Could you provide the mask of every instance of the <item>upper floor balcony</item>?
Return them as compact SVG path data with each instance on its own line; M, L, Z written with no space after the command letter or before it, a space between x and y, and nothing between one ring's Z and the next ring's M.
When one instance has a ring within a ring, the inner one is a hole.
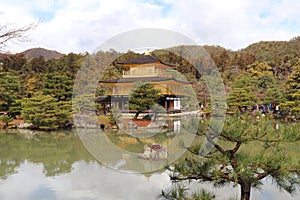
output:
M171 70L158 68L153 66L154 67L146 67L134 68L130 68L130 70L123 71L123 78L128 78L145 77L172 77L170 71Z

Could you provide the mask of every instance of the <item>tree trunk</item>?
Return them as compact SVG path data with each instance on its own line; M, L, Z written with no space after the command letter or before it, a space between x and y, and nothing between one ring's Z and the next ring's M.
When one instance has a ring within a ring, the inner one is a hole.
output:
M241 188L241 198L239 199L244 200L250 200L251 185L245 183L241 183L243 184L240 184Z
M135 114L134 119L137 119L139 115L141 112L139 111Z
M6 122L4 126L4 129L7 129L9 125L9 122Z

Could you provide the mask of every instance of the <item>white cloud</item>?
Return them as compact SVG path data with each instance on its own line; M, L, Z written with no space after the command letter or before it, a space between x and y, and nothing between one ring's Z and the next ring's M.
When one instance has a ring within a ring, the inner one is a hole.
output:
M3 23L16 23L20 26L42 19L36 29L30 33L31 43L18 43L9 45L12 51L20 51L32 47L41 47L58 50L65 53L72 52L82 52L87 51L91 52L101 43L115 35L123 32L138 28L162 28L174 30L184 34L202 44L220 45L227 48L238 49L245 47L251 43L263 40L287 40L299 34L300 28L300 14L298 11L300 8L300 3L290 0L275 0L257 1L247 0L243 1L235 0L228 1L216 0L188 0L184 1L176 0L153 0L147 1L133 0L111 1L101 0L49 0L41 1L37 0L31 1L12 1L6 0L1 2L0 11L0 21Z
M257 42L261 40L288 39L298 34L296 31L300 31L299 27L295 28L295 32L288 30L281 24L284 19L291 19L299 22L300 13L294 12L296 6L294 7L295 2L285 1L277 3L270 1L240 1L236 0L228 1L208 1L201 0L197 1L184 1L175 3L170 12L170 18L176 18L177 23L181 25L180 29L185 29L188 33L192 37L202 44L216 44L230 48L237 49L242 48L253 42ZM264 13L268 13L264 18L260 17ZM284 9L284 15L280 10Z
M18 168L16 173L8 176L6 180L0 180L0 199L70 199L131 199L133 200L138 199L149 200L154 199L162 190L171 187L171 182L167 172L153 174L147 178L146 176L139 174L122 173L99 164L96 162L86 163L83 161L79 161L72 164L72 172L60 174L52 177L46 177L44 173L44 168L42 164L34 164L30 162L23 162ZM269 182L265 181L261 191L253 189L251 194L252 199L269 200L267 199L279 200L283 199L288 200L294 200L299 199L300 194L298 192L294 197L285 192L280 191ZM239 195L239 186L233 188L232 185L220 188L216 188L211 184L192 181L190 187L192 191L199 191L202 187L215 193L218 199L227 199Z

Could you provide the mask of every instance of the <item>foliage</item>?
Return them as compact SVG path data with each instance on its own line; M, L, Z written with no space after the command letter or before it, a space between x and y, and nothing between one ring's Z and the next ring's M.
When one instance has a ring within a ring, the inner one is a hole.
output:
M278 105L282 102L284 101L284 94L282 89L280 88L282 87L271 87L273 88L268 88L265 93L265 97L263 101L264 104L273 103L277 105Z
M295 85L299 76L297 72L299 64L300 37L296 37L289 41L269 42L261 42L253 44L246 48L238 51L231 51L219 46L183 46L173 47L169 49L152 51L152 54L164 62L174 64L176 70L170 70L175 78L192 82L192 86L197 95L198 101L205 105L210 104L211 96L208 92L208 88L203 75L212 73L205 67L211 64L211 57L221 74L227 92L229 108L233 109L240 106L256 103L261 104L273 103L280 104L282 108L288 111L290 110L292 115L298 115L299 106L299 90ZM78 54L70 53L59 58L55 59L46 59L43 57L36 57L27 60L23 54L0 54L0 110L15 110L16 116L19 103L15 103L16 99L30 98L41 92L46 95L48 94L58 99L58 101L67 101L71 99L72 95L72 87L78 70L82 65L88 69L84 71L83 76L76 79L80 84L76 89L75 93L80 94L88 90L97 95L102 95L109 92L111 88L96 87L97 83L99 79L116 79L120 78L124 69L117 63L140 56L140 54L129 51L124 55L114 50L110 50L106 52L100 51L91 56L87 54ZM90 80L92 79L95 85L86 84L86 76ZM204 48L209 54L198 55ZM103 69L103 73L98 75L96 72L99 68ZM193 60L194 67L186 59ZM24 33L33 27L29 25ZM178 55L192 55L183 57ZM209 90L215 89L215 85ZM5 26L7 28L14 28Z
M246 70L247 71L251 74L251 76L259 77L266 76L266 75L271 76L273 75L272 71L272 67L270 66L265 62L261 63L256 61L257 62L255 62L250 65L249 64Z
M60 75L56 73L48 73L44 78L43 83L43 94L46 95L50 95L55 98L59 101L66 101L71 100L73 89L73 82L72 78L69 77L64 75Z
M182 56L178 56L176 53L180 55L185 54L194 54L194 52L197 52L200 48L202 51L202 47L190 46L177 46L179 47L174 47L169 49L163 50L156 50L151 53L154 56L158 58L162 61L166 63L170 63L175 65L176 69L170 71L172 76L176 78L180 78L179 81L183 76L185 81L186 79L190 81L192 80L199 79L199 73L194 66L190 63ZM200 60L199 63L201 62Z
M142 112L147 110L151 108L152 105L156 104L160 96L160 90L155 88L151 83L137 82L132 89L131 93L129 96L129 109L132 110L137 110L137 112L134 118L137 119L138 115Z
M200 130L197 137L204 136L209 145L216 147L207 154L202 154L205 148L198 144L192 146L187 148L190 153L183 161L180 161L172 167L168 167L172 172L170 176L172 181L178 181L197 180L201 182L212 182L217 188L229 183L240 185L241 191L240 195L242 200L250 200L251 188L260 188L262 185L262 180L266 178L269 179L281 189L293 194L299 185L300 168L298 164L299 160L293 161L289 154L283 150L281 144L299 141L300 131L300 126L289 124L281 123L278 130L271 125L271 121L267 118L259 120L250 116L245 115L241 118L235 117L227 117L224 127L220 136L214 132L214 128L210 127L211 132L207 133ZM217 143L216 139L218 136L221 141Z
M8 111L10 105L18 98L19 86L19 82L17 77L13 75L9 72L0 72L0 110Z
M16 117L21 115L21 111L22 107L21 106L21 101L23 100L17 100L13 102L10 106L8 112L10 117L16 118Z
M233 82L231 91L229 93L228 99L227 99L230 110L231 109L239 108L245 106L252 106L256 103L256 99L254 90L255 90L256 79L253 78L248 75L241 75Z
M300 62L298 65L294 66L294 68L293 72L289 77L287 81L286 86L287 91L286 98L287 99L284 103L280 104L286 109L288 109L295 115L300 116Z
M171 189L170 189L166 191L162 191L162 192L158 197L159 199L168 200L211 200L215 199L216 196L210 192L203 189L200 189L202 190L196 192L192 192L191 194L188 193L188 189L189 190L185 185L179 184L174 183L174 184Z
M70 102L57 102L57 99L48 95L39 95L29 98L25 98L22 102L22 115L25 121L33 123L35 127L44 130L54 130L58 128L66 126L70 119L71 109Z
M26 78L23 82L21 87L22 93L24 96L29 98L39 91L41 90L42 86L41 79L40 77L36 75L37 76L30 76L26 77Z
M13 121L13 118L7 115L3 115L0 117L0 121L2 121L5 125L4 126L5 128L9 126L9 123Z
M19 54L19 53L17 54L1 54L3 55L2 58L0 56L0 61L2 69L0 68L0 71L7 72L12 72L21 70L22 66L27 62L26 58L23 54Z
M85 94L83 95L78 95L74 97L72 101L73 101L72 104L73 113L78 113L91 112L95 112L96 109L97 111L97 104L94 103L95 98L94 95Z

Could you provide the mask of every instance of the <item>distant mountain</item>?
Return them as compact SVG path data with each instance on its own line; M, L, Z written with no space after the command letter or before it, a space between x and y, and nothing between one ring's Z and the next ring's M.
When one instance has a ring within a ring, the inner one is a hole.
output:
M33 49L29 49L23 52L20 53L23 54L24 54L26 58L26 59L31 60L33 58L39 57L41 56L45 58L45 60L56 58L59 58L65 55L63 54L53 50L49 50L42 48L31 48Z

